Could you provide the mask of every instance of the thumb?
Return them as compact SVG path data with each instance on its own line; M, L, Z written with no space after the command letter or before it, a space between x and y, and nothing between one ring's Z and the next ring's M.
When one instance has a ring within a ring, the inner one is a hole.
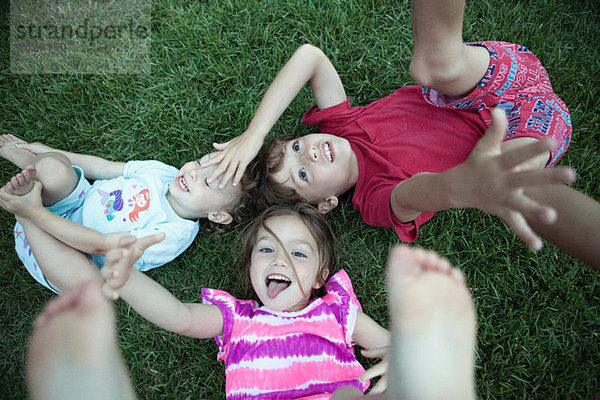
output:
M35 195L41 194L42 186L43 186L41 182L37 180L35 180L34 183L34 185L31 191L32 193L37 194Z
M229 144L232 141L226 141L228 142L220 143L213 143L213 147L217 150L221 151L225 149Z
M492 150L500 144L506 134L508 122L505 112L501 108L497 107L491 111L492 122L486 131L484 135L477 144L478 150Z

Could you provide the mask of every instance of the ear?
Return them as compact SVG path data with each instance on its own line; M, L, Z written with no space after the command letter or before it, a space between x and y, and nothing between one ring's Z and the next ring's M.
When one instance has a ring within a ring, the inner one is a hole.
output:
M329 269L327 268L325 268L321 271L320 276L321 274L321 278L318 282L317 280L313 286L313 289L318 289L322 287L322 286L326 284L329 273Z
M226 225L230 224L233 220L233 219L232 215L224 211L217 211L219 212L209 213L208 215L208 219L213 222L216 223Z
M338 203L338 198L335 196L331 196L326 199L319 202L317 206L318 211L322 214L325 214L337 207Z

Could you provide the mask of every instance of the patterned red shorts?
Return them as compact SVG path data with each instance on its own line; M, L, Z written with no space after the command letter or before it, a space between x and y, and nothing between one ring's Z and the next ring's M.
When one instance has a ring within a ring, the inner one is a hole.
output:
M467 44L486 47L490 55L490 64L486 73L477 86L469 95L461 98L454 98L440 94L433 89L423 88L425 100L434 105L446 108L477 110L486 123L491 123L491 108L501 107L507 115L508 125L506 140L521 137L530 137L537 138L552 137L556 143L547 166L553 166L565 152L570 142L572 130L570 115L566 105L553 91L547 72L535 55L523 46L504 42L476 42Z

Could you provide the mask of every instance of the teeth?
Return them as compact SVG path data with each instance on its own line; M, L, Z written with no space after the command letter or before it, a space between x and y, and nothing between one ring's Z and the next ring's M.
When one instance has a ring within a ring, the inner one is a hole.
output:
M325 143L324 150L325 148L325 153L328 160L331 162L333 161L329 145L328 143Z
M185 191L189 192L189 188L183 176L181 176L180 179L180 184L182 188L184 188Z
M278 280L283 281L290 282L292 281L288 278L282 275L278 274L271 274L267 276L267 280Z

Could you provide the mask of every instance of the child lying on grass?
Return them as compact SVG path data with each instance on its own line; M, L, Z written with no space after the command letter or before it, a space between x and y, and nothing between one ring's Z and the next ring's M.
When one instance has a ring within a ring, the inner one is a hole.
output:
M262 207L277 203L311 202L323 213L335 209L341 194L353 188L353 204L367 224L394 228L400 239L408 242L416 240L419 226L431 218L436 211L453 208L476 208L500 217L530 248L537 250L543 245L540 236L593 266L600 268L600 203L564 185L575 180L574 170L564 168L551 168L565 152L571 137L571 121L567 107L554 92L545 69L536 57L523 46L501 42L462 43L462 31L465 1L411 1L414 48L410 72L419 85L402 87L390 95L363 107L351 107L337 71L322 50L310 45L300 47L281 70L267 91L246 131L229 142L215 145L218 151L204 165L220 164L209 179L237 183L251 161L258 153L268 132L304 85L310 85L316 104L304 115L303 123L317 125L322 133L290 138L275 139L250 168L256 175L255 199L263 202Z
M117 244L122 237L132 235L139 238L162 232L166 238L144 254L136 263L136 268L145 271L161 266L177 257L192 243L199 230L199 217L220 224L230 224L240 208L241 188L230 186L220 188L206 181L213 168L202 167L198 160L188 162L180 170L157 161L112 162L98 157L58 150L38 143L28 143L11 135L0 135L0 156L25 169L11 179L0 191L0 205L16 216L17 222L14 229L16 251L29 272L38 282L57 293L93 278L100 279L99 269L103 263L106 252ZM92 185L86 178L94 180Z

